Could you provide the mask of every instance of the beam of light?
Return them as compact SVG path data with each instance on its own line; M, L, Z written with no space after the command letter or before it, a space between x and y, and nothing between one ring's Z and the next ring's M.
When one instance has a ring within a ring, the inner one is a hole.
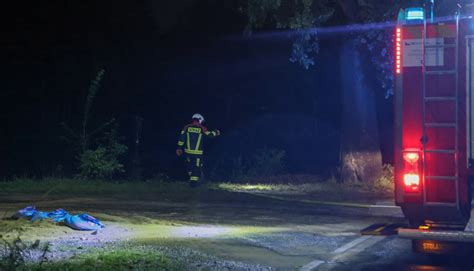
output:
M396 27L398 23L395 21L385 21L387 22L382 22L359 24L342 25L338 26L320 27L316 27L298 30L266 31L268 32L255 32L248 36L236 35L229 36L228 38L232 40L235 39L260 39L279 38L284 39L291 38L300 31L304 31L304 33L313 34L324 35L328 35L350 33L357 33L369 31L380 30L392 29ZM443 17L434 18L433 23L441 23L452 22L455 20L455 16L447 16ZM460 16L460 19L472 18L472 15L466 15L464 16Z
M305 33L323 35L327 35L345 33L363 32L372 30L376 30L387 29L395 27L396 23L394 20L389 22L372 23L364 24L357 24L345 25L326 27L317 27L302 29ZM281 31L255 32L247 38L259 39L276 38L287 38L292 36L298 33L298 30L285 30ZM241 35L237 36L231 36L230 38L238 39L242 39Z
M264 226L226 225L212 225L208 224L192 225L162 225L150 223L137 225L129 225L130 231L132 233L130 238L140 240L167 239L212 239L243 236L254 234L286 231L288 231L287 227L283 225L279 226Z

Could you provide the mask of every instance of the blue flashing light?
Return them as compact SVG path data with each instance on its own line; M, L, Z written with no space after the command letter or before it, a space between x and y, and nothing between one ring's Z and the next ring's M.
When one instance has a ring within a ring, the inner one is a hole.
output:
M424 18L424 9L422 8L407 8L406 11L405 19L408 21L415 20L423 20Z

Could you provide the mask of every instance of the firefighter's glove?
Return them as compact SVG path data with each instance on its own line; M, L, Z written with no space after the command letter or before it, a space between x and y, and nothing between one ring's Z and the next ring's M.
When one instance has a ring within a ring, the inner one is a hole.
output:
M183 150L181 149L177 149L176 152L176 154L178 157L182 155L183 154Z
M215 132L216 136L220 136L221 134L220 130L216 129L213 131Z

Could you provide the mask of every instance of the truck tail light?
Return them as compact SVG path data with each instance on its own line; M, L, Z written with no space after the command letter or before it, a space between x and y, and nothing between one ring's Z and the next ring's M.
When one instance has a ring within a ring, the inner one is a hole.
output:
M405 173L403 178L406 192L419 192L419 188L420 180L419 174L409 173Z
M411 151L406 151L403 155L404 161L412 165L415 163L417 163L419 159L419 152Z
M419 193L420 191L420 152L419 150L407 150L403 152L404 166L403 182L406 193Z

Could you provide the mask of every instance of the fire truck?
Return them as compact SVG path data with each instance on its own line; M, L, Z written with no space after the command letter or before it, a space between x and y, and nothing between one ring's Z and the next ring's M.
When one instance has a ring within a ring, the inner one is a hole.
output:
M451 16L438 18L433 15L433 0L428 5L403 9L399 12L394 39L395 45L394 134L395 201L396 205L400 206L409 223L409 227L399 229L398 237L411 239L415 251L431 253L446 253L474 243L474 231L470 231L471 197L470 183L474 176L474 21L473 4L461 5L453 1L457 11Z

